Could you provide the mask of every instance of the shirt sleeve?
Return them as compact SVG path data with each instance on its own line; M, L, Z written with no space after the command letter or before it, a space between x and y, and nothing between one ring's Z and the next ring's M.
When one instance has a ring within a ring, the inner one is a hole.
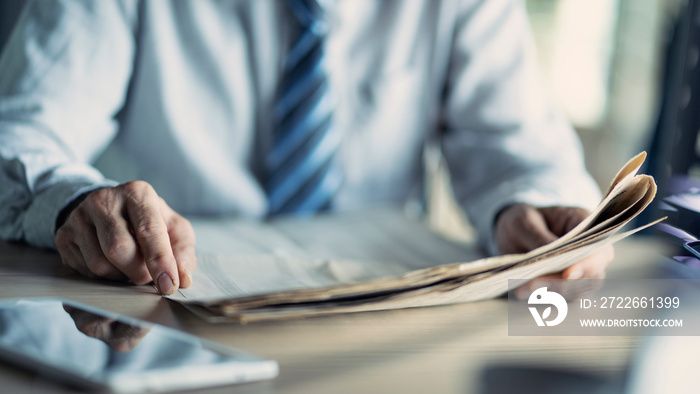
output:
M464 1L457 19L448 74L443 118L445 130L441 139L442 149L449 168L455 197L473 224L485 249L494 255L499 252L494 237L494 220L499 211L511 204L521 202L539 206L562 205L592 209L600 199L599 188L585 169L580 141L570 125L552 106L548 99L537 68L534 48L526 13L521 0L490 0L486 1Z
M114 137L116 130L115 116L123 105L134 58L135 3L102 0L101 1L33 1L27 3L0 59L0 238L8 240L23 240L35 246L54 248L56 218L60 210L73 198L92 189L117 184L105 178L89 164Z

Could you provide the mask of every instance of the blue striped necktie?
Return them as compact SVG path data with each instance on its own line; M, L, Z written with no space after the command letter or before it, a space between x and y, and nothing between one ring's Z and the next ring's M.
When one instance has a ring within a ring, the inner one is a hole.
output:
M333 158L338 150L342 136L338 128L333 128L332 113L334 102L330 90L325 68L324 41L327 29L323 8L314 0L286 0L287 4L298 21L300 27L297 39L293 41L285 60L278 97L273 110L273 145L265 159L267 174L264 184L268 196L269 214L309 214L329 208L332 198L342 183L342 173L334 163Z

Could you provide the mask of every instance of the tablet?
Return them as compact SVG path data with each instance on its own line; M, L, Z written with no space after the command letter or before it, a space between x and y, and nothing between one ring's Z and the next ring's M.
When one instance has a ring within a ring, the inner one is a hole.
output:
M122 316L71 301L58 299L22 299L0 301L0 359L82 389L119 392L167 391L193 389L276 378L279 365L273 360L269 360L162 326Z

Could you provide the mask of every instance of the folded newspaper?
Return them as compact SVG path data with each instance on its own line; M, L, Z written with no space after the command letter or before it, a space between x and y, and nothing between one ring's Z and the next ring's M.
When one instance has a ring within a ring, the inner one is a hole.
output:
M656 193L656 186L652 176L636 174L646 157L646 153L641 153L632 159L619 171L598 207L579 225L556 241L526 253L496 256L473 261L431 266L429 261L424 268L412 269L404 264L285 257L272 254L245 256L214 254L199 254L192 287L180 290L167 298L183 304L196 313L210 321L232 321L245 322L306 317L331 314L441 305L482 300L497 297L509 291L509 279L528 280L543 275L560 271L602 248L656 223L652 223L623 232L619 230L645 209L652 201Z

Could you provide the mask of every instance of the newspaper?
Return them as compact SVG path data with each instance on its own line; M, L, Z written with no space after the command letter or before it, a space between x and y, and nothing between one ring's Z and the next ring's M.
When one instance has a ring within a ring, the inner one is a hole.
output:
M620 170L597 208L575 228L557 240L527 253L481 258L468 262L444 263L430 257L418 262L414 259L398 259L394 262L358 259L314 258L303 251L295 254L293 239L284 253L274 248L270 253L243 255L199 253L198 268L193 277L194 285L167 297L183 304L210 321L237 321L242 322L303 317L330 314L438 305L475 301L496 297L509 291L509 279L529 280L549 273L558 272L587 256L656 222L624 232L619 231L651 203L656 193L656 186L652 177L636 174L647 155L643 152L632 159ZM435 239L425 236L425 243L439 245ZM440 251L450 249L440 244Z

